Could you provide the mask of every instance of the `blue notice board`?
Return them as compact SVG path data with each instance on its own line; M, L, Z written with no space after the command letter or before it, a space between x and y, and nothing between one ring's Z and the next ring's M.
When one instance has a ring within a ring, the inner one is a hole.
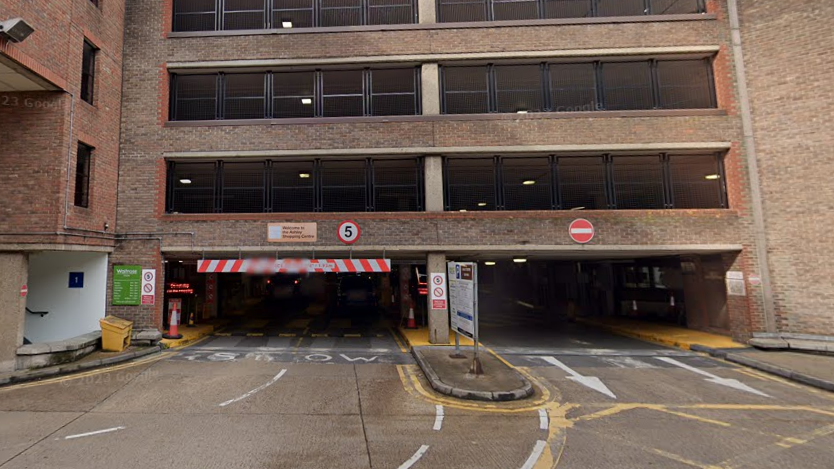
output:
M84 284L84 272L69 272L69 288L83 288Z

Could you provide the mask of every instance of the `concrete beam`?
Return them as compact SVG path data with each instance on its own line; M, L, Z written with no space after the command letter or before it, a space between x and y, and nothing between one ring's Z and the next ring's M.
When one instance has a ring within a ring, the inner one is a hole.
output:
M6 251L21 252L65 251L82 252L97 252L110 253L114 252L115 248L108 246L81 245L63 244L34 244L10 243L8 244L0 244L0 252Z
M436 154L450 155L467 154L475 154L550 153L587 153L646 152L699 151L715 152L730 150L731 142L661 142L659 143L558 145L523 145L489 146L439 147L410 147L357 149L353 148L337 149L231 151L203 151L169 152L162 153L165 158L246 158L295 157L303 156L312 157L343 156L392 156Z
M436 0L417 0L418 6L418 24L432 24L436 23Z
M421 67L421 86L422 108L422 115L440 115L440 97L439 74L439 67L437 63L424 63Z
M530 51L504 51L469 53L425 54L339 57L268 59L211 61L171 62L167 63L167 70L174 72L181 70L224 70L244 68L257 69L292 66L315 66L386 63L409 63L418 64L428 62L454 62L463 61L532 59L541 60L565 58L590 57L598 58L607 57L636 56L687 55L707 57L719 52L721 46L715 45L702 46L641 47L621 48L579 49Z
M438 156L428 156L424 158L424 178L425 212L444 212L444 206L442 157Z

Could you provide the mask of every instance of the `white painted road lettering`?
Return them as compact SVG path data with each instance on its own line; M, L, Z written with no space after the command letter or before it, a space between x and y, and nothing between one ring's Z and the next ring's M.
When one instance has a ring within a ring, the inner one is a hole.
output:
M214 361L232 361L236 359L238 355L237 353L231 353L222 352L218 353L215 353L209 356L207 360Z
M374 356L369 358L363 357L351 358L344 354L340 354L341 357L349 362L353 362L360 361L367 363L374 361L377 357L378 356Z
M327 362L332 360L332 356L325 354L313 354L305 356L305 359L309 361L320 362Z
M286 373L287 369L282 369L279 373L268 382L238 397L224 402L218 405L221 407L224 407L228 405L239 401L245 399L266 388L273 384L277 381Z

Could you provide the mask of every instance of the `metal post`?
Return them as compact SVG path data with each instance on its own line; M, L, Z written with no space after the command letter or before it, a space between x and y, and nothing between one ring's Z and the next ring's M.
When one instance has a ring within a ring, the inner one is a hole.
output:
M453 274L453 270L450 270L449 267L452 263L447 263L447 283L449 303L449 310L451 315L456 314L452 306L452 302L451 283ZM467 358L462 353L460 349L460 337L458 331L454 329L455 348L454 353L450 354L450 358L456 359L460 359Z
M478 293L478 285L477 262L472 262L473 274L473 300L474 306L473 310L474 326L474 357L469 373L476 375L483 375L484 373L480 359L479 346L479 316Z

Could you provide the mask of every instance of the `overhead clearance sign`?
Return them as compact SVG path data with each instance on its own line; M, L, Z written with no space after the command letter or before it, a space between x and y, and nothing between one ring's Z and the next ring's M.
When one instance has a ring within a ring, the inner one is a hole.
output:
M219 260L199 260L197 267L198 273L239 273L260 274L283 273L320 273L391 272L391 259L376 259L241 259Z

